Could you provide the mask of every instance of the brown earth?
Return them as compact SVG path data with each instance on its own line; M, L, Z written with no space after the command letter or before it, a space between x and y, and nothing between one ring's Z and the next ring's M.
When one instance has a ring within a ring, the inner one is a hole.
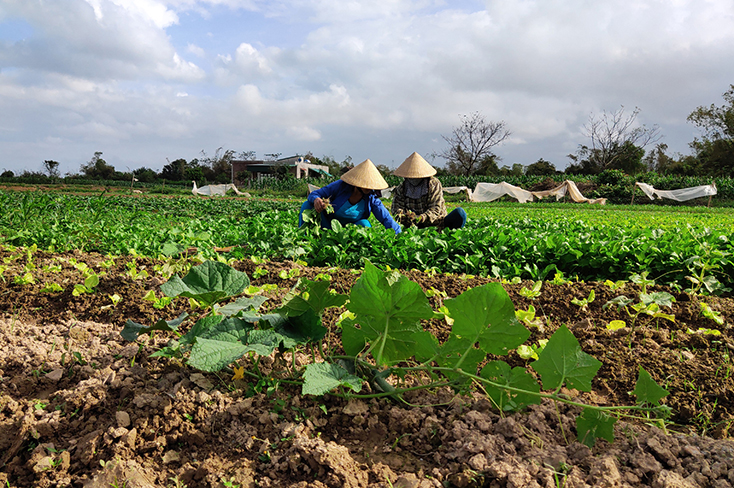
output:
M617 291L602 283L545 284L533 301L519 293L533 283L504 284L517 310L534 306L545 327L543 333L534 327L528 343L535 344L566 323L585 351L603 362L589 393L565 392L583 402L604 405L630 405L640 365L671 393L663 401L674 410L670 423L616 422L614 443L599 439L591 450L575 440L577 407L545 403L518 414L499 414L481 394L459 397L446 390L406 394L411 406L378 399L361 400L329 395L319 398L300 395L300 388L272 381L282 370L277 358L263 358L260 367L266 381L233 381L231 371L205 375L176 360L148 357L170 339L166 334L141 337L140 345L124 341L119 333L128 318L146 325L190 311L187 300L177 299L162 311L141 298L165 281L153 267L164 262L128 257L116 258L109 270L102 267L105 257L91 254L34 254L0 251L0 343L0 484L9 487L206 487L245 486L298 487L587 486L725 487L734 484L734 444L728 434L734 418L734 381L732 374L734 299L703 297L656 286L647 291L669 291L677 300L664 312L675 315L675 322L639 318L631 336L628 328L613 333L604 327L613 319L629 320L625 313L602 305L621 294L635 298L642 289L628 282ZM276 307L298 278L279 279L279 271L298 268L300 277L329 273L334 290L347 294L359 276L350 270L306 268L293 263L256 264L247 260L232 264L252 277L258 266L268 272L252 284L275 283L280 288L269 293L265 308ZM404 274L430 292L432 305L490 281L480 278L409 271ZM105 273L95 293L72 296L73 285L83 281L71 258ZM340 346L334 323L341 310L331 310L324 317L334 349ZM444 321L433 320L424 325L442 341L450 330ZM701 301L722 314L723 326L700 314ZM592 289L597 297L585 308L571 303L572 298L587 299ZM506 360L515 367L530 364L513 352ZM44 285L54 282L64 288L63 292L40 292ZM18 284L15 277L31 272L36 283ZM705 334L698 329L719 330L721 335ZM116 294L121 298L115 305L109 297Z

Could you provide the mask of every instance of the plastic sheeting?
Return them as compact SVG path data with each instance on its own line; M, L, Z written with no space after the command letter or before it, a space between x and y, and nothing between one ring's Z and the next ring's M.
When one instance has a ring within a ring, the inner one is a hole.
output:
M479 202L491 202L505 195L509 195L521 203L525 203L531 201L535 198L541 199L548 196L555 196L557 200L561 199L568 193L572 200L576 202L581 202L605 204L606 198L592 199L585 198L578 189L574 182L566 180L559 186L550 190L538 192L531 192L505 182L495 184L491 183L478 183L473 191L465 186L451 187L444 188L444 192L452 194L458 193L462 191L466 191L470 201Z
M532 192L533 196L539 199L549 196L555 196L557 200L561 199L568 193L571 199L575 202L580 203L582 202L594 204L606 204L606 198L590 199L583 196L574 182L566 179L562 184L555 188L549 190L537 192Z
M209 185L199 188L198 189L196 183L194 180L193 185L192 193L195 195L216 196L224 196L228 190L232 189L238 195L245 195L238 190L234 184L229 184Z
M669 199L681 202L697 198L716 195L717 191L715 184L698 186L675 190L658 190L646 183L636 182L636 186L640 187L643 192L653 201L655 197Z
M533 200L533 195L531 192L505 182L495 184L491 183L477 183L476 187L469 195L471 201L482 202L491 202L507 194L521 203L525 203Z

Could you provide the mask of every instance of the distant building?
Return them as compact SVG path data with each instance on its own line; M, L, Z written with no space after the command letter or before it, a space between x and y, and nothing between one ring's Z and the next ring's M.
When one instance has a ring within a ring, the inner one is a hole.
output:
M278 173L278 168L285 168L288 174L291 174L297 178L314 177L326 177L330 175L328 166L311 164L309 160L299 156L293 156L272 161L258 160L231 160L233 176L236 184L246 184L248 179L259 179L275 177Z

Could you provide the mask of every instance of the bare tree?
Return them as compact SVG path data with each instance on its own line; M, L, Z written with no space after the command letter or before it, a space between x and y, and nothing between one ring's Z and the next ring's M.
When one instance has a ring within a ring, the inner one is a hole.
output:
M437 154L446 160L450 172L469 176L476 172L484 160L490 159L494 160L498 159L491 150L510 136L511 132L507 129L504 121L496 122L487 121L479 112L475 112L470 115L461 116L461 124L453 129L451 136L441 136L449 144L448 148Z
M658 142L662 136L657 125L650 127L642 126L634 126L641 109L636 107L631 114L626 116L623 105L616 111L610 113L603 111L601 116L590 115L588 123L584 125L584 134L591 139L591 147L581 146L580 154L588 154L590 162L594 163L600 172L606 169L615 168L615 163L627 154L627 148L634 146L644 149L648 145Z

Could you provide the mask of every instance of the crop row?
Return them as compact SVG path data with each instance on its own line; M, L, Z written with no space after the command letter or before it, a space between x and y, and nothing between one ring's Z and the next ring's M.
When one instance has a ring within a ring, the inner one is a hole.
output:
M350 226L334 231L296 227L298 202L220 199L168 198L86 197L27 192L0 193L0 243L61 251L76 249L116 255L133 254L149 256L173 255L195 247L203 258L214 258L217 248L233 247L231 257L252 256L274 259L300 259L311 265L361 268L365 258L380 266L403 269L418 268L505 278L551 279L558 273L583 280L627 279L630 275L646 273L660 282L711 292L722 292L723 284L734 282L731 215L718 209L693 212L600 210L578 205L531 207L516 205L468 205L469 221L464 229L439 233L434 229L422 230L408 229L396 236L378 224L371 229Z

